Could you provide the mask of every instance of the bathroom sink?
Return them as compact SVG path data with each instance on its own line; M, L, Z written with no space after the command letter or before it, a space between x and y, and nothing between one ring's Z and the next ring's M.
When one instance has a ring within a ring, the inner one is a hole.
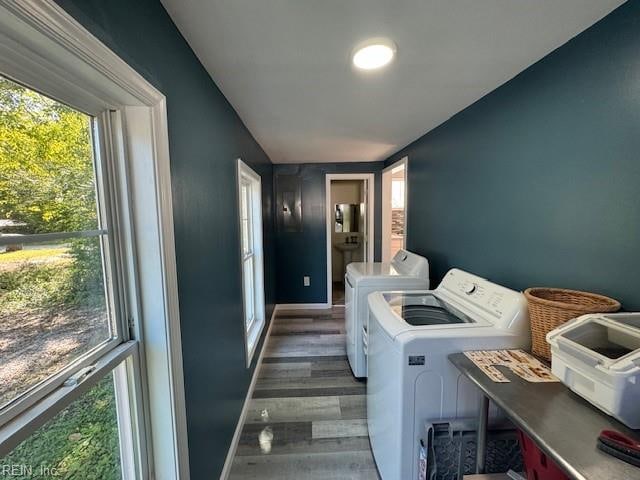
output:
M335 246L338 250L342 252L343 268L343 274L346 273L347 265L353 261L353 253L360 248L361 244L357 243L341 243L339 244L335 244Z

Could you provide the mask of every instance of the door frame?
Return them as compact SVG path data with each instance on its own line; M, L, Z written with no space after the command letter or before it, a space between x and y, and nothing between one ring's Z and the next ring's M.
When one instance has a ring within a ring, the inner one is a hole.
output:
M382 237L381 241L382 243L381 260L384 262L392 261L389 254L391 245L391 226L392 214L390 206L391 204L391 186L392 178L391 171L404 164L405 187L404 194L404 226L403 249L406 249L407 241L408 199L408 155L404 157L385 168L382 172Z
M326 307L331 309L332 305L332 238L333 218L332 214L333 210L331 203L331 182L335 180L363 180L368 182L367 215L367 230L366 234L368 241L367 245L366 260L372 262L374 259L375 245L375 227L374 223L375 217L375 173L369 172L364 173L356 173L326 174L325 187L325 212L326 234L326 245L327 267L326 271L327 279L327 300Z

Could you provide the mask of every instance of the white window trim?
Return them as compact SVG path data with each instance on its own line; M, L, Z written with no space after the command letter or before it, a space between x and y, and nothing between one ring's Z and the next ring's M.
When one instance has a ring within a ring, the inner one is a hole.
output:
M391 261L390 250L391 252L391 234L392 212L391 204L392 186L392 171L400 166L404 166L405 185L404 186L404 229L405 233L403 237L403 249L406 249L407 239L408 201L408 156L405 156L384 169L382 173L382 261L387 262Z
M136 342L123 343L102 356L94 365L95 369L91 373L91 379L72 386L63 386L33 406L26 415L19 416L5 424L0 431L0 441L4 444L16 446L51 418L50 409L55 406L58 412L86 393L107 374L129 357L137 357L138 353Z
M346 174L326 174L325 181L325 212L326 234L327 276L326 286L327 292L327 302L322 308L330 308L333 306L332 255L332 234L335 227L335 219L333 215L334 207L331 201L331 182L335 180L363 180L368 182L367 215L368 228L366 233L368 242L368 246L366 254L367 257L366 262L373 262L375 249L375 173L348 173Z
M243 310L245 301L244 262L244 254L242 246L242 240L241 225L242 221L240 208L242 195L241 184L245 179L255 184L257 189L251 200L251 218L250 233L253 237L253 243L254 275L255 279L254 292L255 301L254 314L255 318L250 328L246 328L244 311L243 315L243 328L245 341L247 368L249 368L265 325L264 265L262 221L262 194L261 177L252 169L240 159L237 159L237 185L238 227L240 250L240 267L243 295Z
M0 0L0 72L75 108L95 116L106 110L115 109L121 111L124 134L123 145L129 157L130 200L133 207L131 218L134 252L127 252L127 258L137 270L139 291L128 293L137 296L141 321L133 325L137 338L143 339L140 355L143 377L141 381L148 410L147 420L151 423L149 445L154 447L148 474L152 479L189 479L188 450L175 252L166 106L165 96L92 35L52 0ZM90 386L88 382L78 384L78 394ZM29 419L34 426L38 424L38 418Z

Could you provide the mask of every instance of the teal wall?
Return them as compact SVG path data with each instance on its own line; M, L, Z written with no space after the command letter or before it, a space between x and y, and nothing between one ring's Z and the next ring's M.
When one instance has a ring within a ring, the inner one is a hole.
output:
M241 286L236 206L236 159L240 157L261 175L264 195L264 241L266 249L266 284L267 314L270 319L275 296L275 278L273 240L272 165L184 40L159 2L155 0L58 0L59 4L167 96L167 101L178 274L191 474L192 479L218 479L241 410L253 370L245 368Z
M628 309L640 308L640 158L640 0L631 0L598 24L387 160L386 164L409 155L408 247L429 257L435 282L452 266L464 268L515 288L538 284L590 289L618 297ZM244 356L235 190L235 159L240 156L260 173L263 178L268 316L274 303L313 303L326 301L326 265L324 212L324 174L375 171L379 195L382 163L273 166L187 45L157 0L56 0L62 6L167 96L189 441L192 479L218 478L253 370L244 368ZM299 173L303 178L303 233L277 233L274 229L273 173ZM376 205L376 251L380 249L380 205ZM302 275L312 275L312 288L302 288Z
M374 173L375 177L374 234L375 258L379 261L381 253L381 173L384 166L383 162L357 162L355 163L338 163L274 165L274 179L277 187L278 175L297 175L301 177L302 191L302 230L298 232L288 232L276 231L275 239L277 298L277 304L302 303L325 303L327 299L326 213L326 175L334 173ZM311 285L304 288L303 279L305 275L311 276Z
M640 309L640 1L632 0L521 74L388 159L387 165L407 154L409 158L408 248L429 257L435 282L451 267L460 267L518 289L538 285L585 289L611 295L621 300L627 309Z

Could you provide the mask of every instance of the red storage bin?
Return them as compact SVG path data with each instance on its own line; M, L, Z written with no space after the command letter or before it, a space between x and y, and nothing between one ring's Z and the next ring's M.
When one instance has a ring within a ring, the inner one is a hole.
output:
M537 444L521 431L518 434L526 472L527 480L569 480L569 477L549 458L538 448Z

